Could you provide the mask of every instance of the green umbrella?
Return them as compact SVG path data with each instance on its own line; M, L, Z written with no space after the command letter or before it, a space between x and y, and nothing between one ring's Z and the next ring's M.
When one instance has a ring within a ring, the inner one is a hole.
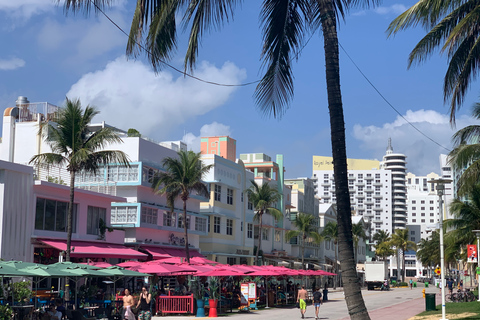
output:
M103 273L105 276L114 278L112 280L114 284L114 293L116 296L116 281L124 277L147 277L152 275L144 273L143 273L126 269L118 266L114 266L106 268L97 271Z
M39 264L31 262L15 261L0 261L0 265L4 265L16 268L16 269L20 269L28 267L37 266L42 266Z
M6 265L0 265L0 276L4 277L5 276L9 277L12 276L24 276L25 274L25 273L20 271L14 267L13 267Z
M102 268L94 266L89 265L71 262L58 262L50 265L48 265L56 268L58 268L57 267L61 269L72 268L77 268L75 267L82 268L93 270L97 270Z

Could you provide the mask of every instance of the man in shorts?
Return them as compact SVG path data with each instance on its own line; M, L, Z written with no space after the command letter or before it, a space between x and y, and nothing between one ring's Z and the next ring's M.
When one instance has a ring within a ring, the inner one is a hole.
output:
M132 311L131 309L134 305L134 301L133 297L128 289L125 289L125 294L123 298L123 312L122 319L127 320L135 320L135 316Z
M299 306L301 313L302 319L304 319L304 315L306 311L306 307L307 293L304 286L302 286L300 290L298 292L297 298L297 302L299 305Z
M315 310L315 319L319 319L319 315L318 317L320 306L322 303L322 294L319 287L316 287L315 291L313 294L313 303Z

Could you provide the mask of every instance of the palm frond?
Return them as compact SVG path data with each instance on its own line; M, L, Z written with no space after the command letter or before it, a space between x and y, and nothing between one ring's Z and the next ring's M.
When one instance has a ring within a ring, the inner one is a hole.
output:
M64 0L64 8L65 12L71 11L74 13L82 11L87 14L93 9L96 13L98 10L98 8L103 9L109 6L113 3L113 0ZM54 0L58 3L62 2L59 0Z
M49 165L56 165L63 166L68 163L68 159L61 155L62 154L50 153L45 153L33 156L29 162L29 164L39 165L43 165L44 164L48 166Z

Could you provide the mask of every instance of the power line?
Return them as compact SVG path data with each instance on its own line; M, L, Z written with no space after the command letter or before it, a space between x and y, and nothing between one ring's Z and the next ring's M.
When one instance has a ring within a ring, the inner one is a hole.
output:
M376 87L363 72L351 57L341 44L339 41L338 43L340 47L359 72L370 85L385 102L402 118L419 133L432 142L442 148L450 152L451 150L445 147L439 143L434 140L424 133L402 115L385 97Z

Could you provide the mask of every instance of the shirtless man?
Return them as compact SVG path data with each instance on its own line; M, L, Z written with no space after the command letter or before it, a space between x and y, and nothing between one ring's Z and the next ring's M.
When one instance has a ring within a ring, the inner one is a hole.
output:
M302 286L300 290L298 292L297 299L297 303L299 303L299 307L301 312L302 319L304 319L304 315L306 311L306 307L307 293L304 286Z
M126 320L135 320L135 316L132 311L131 308L134 304L134 301L133 296L130 295L130 291L127 289L125 289L125 294L123 298L123 319Z

